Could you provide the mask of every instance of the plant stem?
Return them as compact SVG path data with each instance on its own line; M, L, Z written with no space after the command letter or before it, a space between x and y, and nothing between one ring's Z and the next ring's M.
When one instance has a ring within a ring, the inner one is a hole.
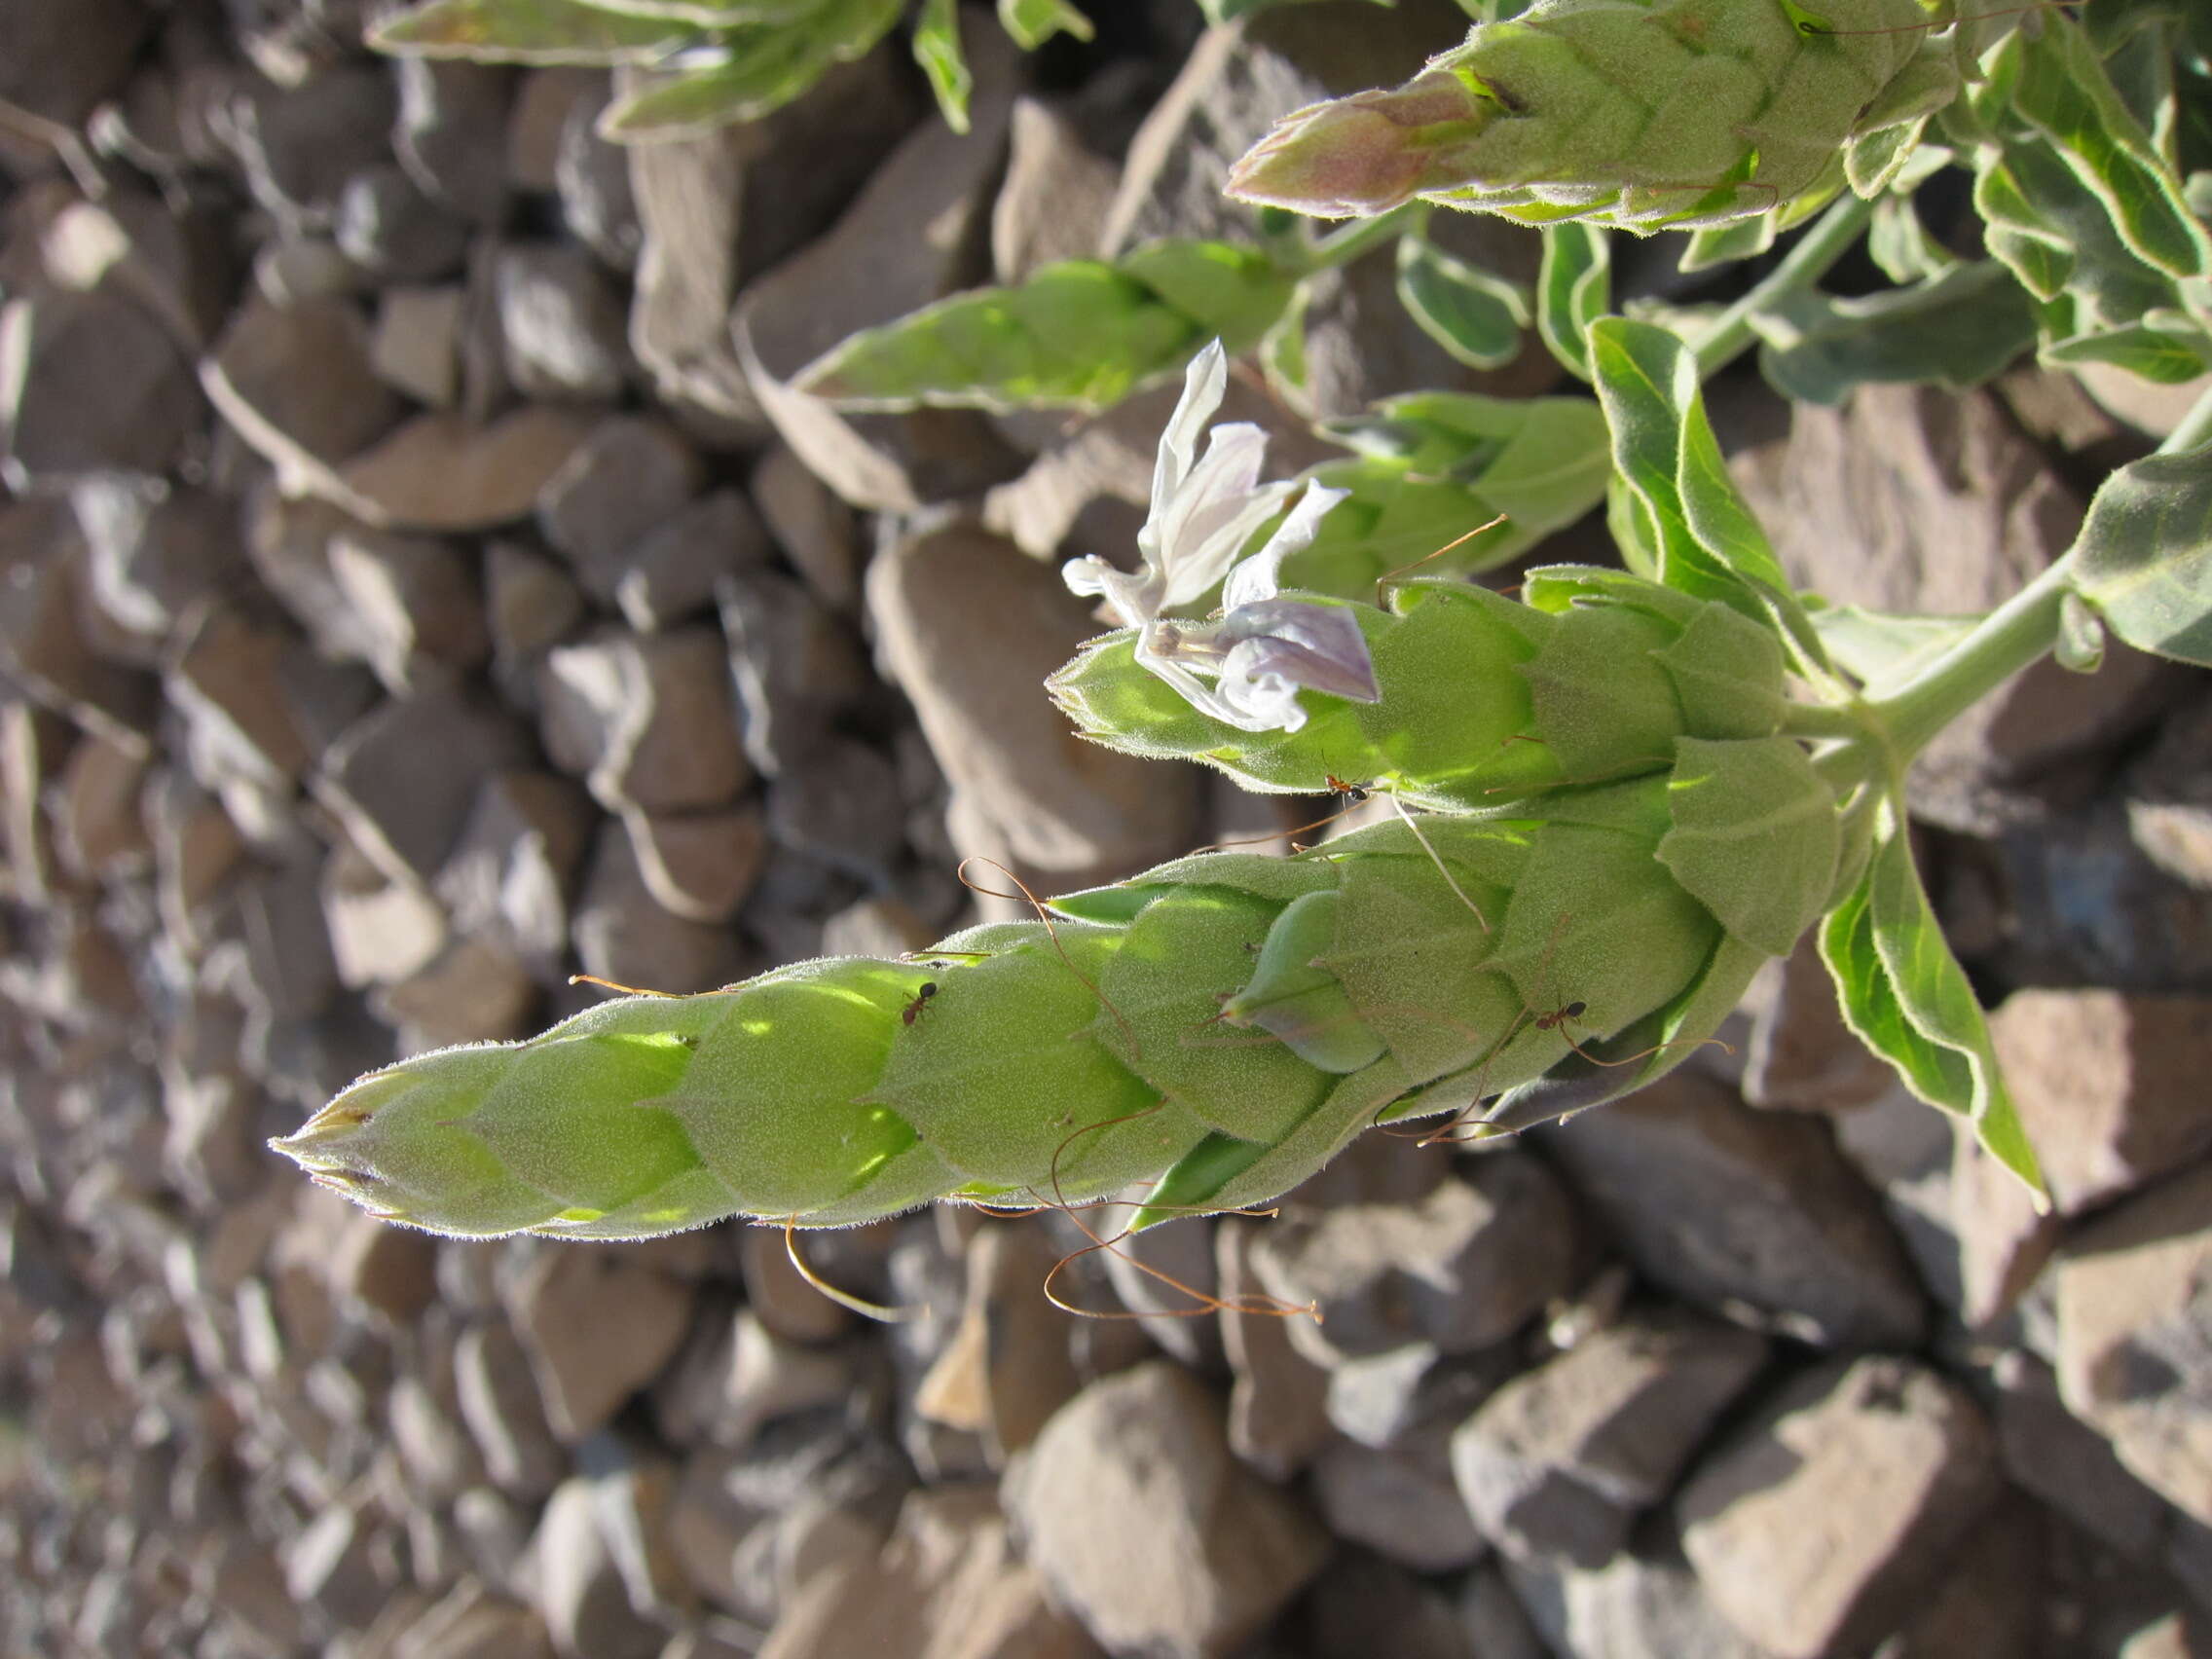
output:
M1407 230L1417 214L1424 216L1430 204L1418 201L1407 203L1378 216L1357 221L1319 239L1309 251L1306 269L1308 273L1336 268L1356 259L1383 241L1393 240Z
M1865 705L1878 729L1887 732L1899 767L1971 705L2049 651L2058 639L2061 606L2074 578L2074 554L2068 553L1995 610L1902 687Z
M1822 215L1775 269L1716 317L1692 348L1700 379L1709 379L1755 342L1751 318L1778 300L1817 281L1855 244L1871 219L1872 203L1848 193Z
M2212 440L2212 389L2208 389L2197 401L2182 421L2159 446L2159 454L2173 454L2189 450Z

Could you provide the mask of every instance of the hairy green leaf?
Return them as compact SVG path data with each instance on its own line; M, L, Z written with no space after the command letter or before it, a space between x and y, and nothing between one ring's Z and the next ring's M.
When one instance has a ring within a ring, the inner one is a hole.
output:
M2039 314L2034 302L2004 265L1991 260L1960 265L1912 286L1857 299L1839 299L1815 291L1796 291L1752 317L1764 344L1759 362L1767 381L1788 397L1825 405L1840 404L1858 385L1876 383L1936 384L1958 391L1988 382L2034 345Z
M1530 321L1527 297L1517 285L1475 268L1435 246L1419 231L1400 237L1397 247L1397 290L1402 304L1415 321L1454 358L1474 368L1495 368L1511 361L1520 350L1522 331Z
M1113 265L1081 259L1043 267L1018 286L968 291L845 340L800 373L796 385L852 409L903 409L927 405L1003 409L1040 405L1096 409L1109 406L1142 384L1180 369L1207 338L1220 338L1233 352L1256 341L1291 302L1297 283L1253 249L1221 243L1170 240L1139 246Z
M1089 41L1093 36L1093 27L1088 18L1069 0L998 0L998 15L1002 29L1025 51L1036 50L1056 34L1064 32L1081 41Z
M723 65L659 78L610 106L600 117L600 135L613 142L648 142L675 139L767 114L808 92L833 63L865 55L900 18L904 0L829 0L816 15L786 24L754 26L731 32L721 43L730 59Z
M1512 559L1590 510L1601 498L1611 469L1604 417L1587 398L1494 399L1474 394L1419 393L1383 401L1370 417L1330 424L1330 434L1366 453L1361 460L1323 463L1311 473L1318 482L1352 493L1324 518L1313 543L1285 563L1288 585L1344 598L1373 599L1377 581L1404 570L1424 577L1474 573Z
M1602 319L1588 331L1598 389L1611 429L1618 502L1636 542L1654 554L1656 579L1696 597L1720 600L1773 628L1804 668L1825 669L1825 653L1767 539L1731 483L1704 410L1694 356L1676 335L1618 317Z
M957 133L969 131L969 103L974 82L960 44L958 0L926 0L914 29L912 46L914 56L925 72L947 125Z
M1821 951L1834 980L1847 1023L1924 1101L1970 1118L1982 1145L2041 1198L2045 1192L2039 1166L2001 1076L1982 1012L1927 902L1903 829L1893 821L1879 834L1862 879L1825 919L1820 935Z
M368 43L379 51L400 54L544 64L601 65L648 61L701 37L697 26L688 20L631 13L573 0L430 0L425 4L384 20L369 30Z
M2179 453L2155 455L2121 468L2106 481L2093 499L2073 555L2079 568L2074 586L2120 637L2138 648L2203 666L2212 666L2212 442Z
M1593 379L1587 336L1590 325L1610 311L1610 257L1608 233L1600 227L1576 221L1545 227L1537 295L1537 327L1540 336L1562 365L1586 383Z

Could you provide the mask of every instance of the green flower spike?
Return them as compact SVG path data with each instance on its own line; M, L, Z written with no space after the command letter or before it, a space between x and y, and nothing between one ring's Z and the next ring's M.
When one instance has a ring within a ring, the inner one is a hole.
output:
M1931 39L1931 16L1914 0L1539 0L1515 19L1480 25L1406 86L1313 105L1287 118L1235 166L1229 193L1247 201L1326 216L1376 215L1419 197L1540 224L1580 217L1643 233L1677 225L1727 222L1801 202L1806 211L1844 185L1844 152L1856 138L1921 121L1954 97L1959 82L1948 45Z
M1052 904L1053 920L977 927L905 962L827 958L697 997L614 999L526 1042L461 1047L413 1057L360 1079L278 1147L319 1179L387 1219L461 1236L646 1237L739 1215L814 1227L863 1223L933 1200L1075 1201L1150 1186L1148 1218L1260 1203L1298 1184L1371 1124L1459 1111L1504 1090L1493 1119L1515 1124L1621 1093L1677 1063L1719 1023L1764 957L1787 950L1827 902L1839 866L1836 801L1791 739L1677 740L1672 766L1627 783L1555 791L1538 805L1366 830L1296 859L1198 855Z

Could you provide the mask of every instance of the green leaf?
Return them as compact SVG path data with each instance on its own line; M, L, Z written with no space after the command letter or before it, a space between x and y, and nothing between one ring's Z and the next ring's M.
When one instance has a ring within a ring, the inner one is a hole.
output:
M1587 337L1589 326L1610 311L1610 262L1607 231L1581 220L1545 227L1543 234L1543 251L1538 283L1536 324L1540 336L1562 365L1585 383L1593 379Z
M2035 343L2038 321L2036 304L2003 264L1980 260L1905 288L1856 299L1837 299L1816 291L1798 290L1752 316L1752 324L1763 340L1760 368L1774 387L1792 399L1833 406L1859 385L1872 383L1934 383L1959 391L1990 380Z
M799 388L850 408L887 410L939 406L1010 409L1028 405L1100 409L1118 401L1140 384L1180 369L1206 336L1193 318L1162 301L1151 288L1117 268L1095 261L1066 261L1043 267L1017 287L966 292L847 339L799 373Z
M1088 18L1068 0L998 0L998 16L1002 28L1025 51L1034 51L1057 33L1065 32L1081 42L1093 38L1093 27Z
M2180 453L2153 455L2119 470L2097 491L2072 555L2078 567L2074 589L2097 609L2113 632L2137 648L2203 666L2212 666L2212 442Z
M1179 312L1196 322L1204 335L1219 338L1232 355L1247 350L1261 338L1290 304L1298 281L1273 264L1257 248L1225 242L1173 239L1151 242L1132 249L1117 261L1118 269L1147 286Z
M975 80L963 55L959 38L958 0L926 0L915 25L912 44L914 56L925 72L948 128L964 135L970 129L969 102Z
M2011 35L2004 50L2016 55L2018 71L2012 86L2012 108L2051 141L2082 183L2098 198L2120 239L2138 258L2170 276L2185 277L2212 272L2212 240L2187 207L2178 178L2113 86L2102 60L2078 24L2062 13L2053 13L2033 39L2024 32Z
M1513 360L1520 350L1521 333L1530 319L1526 296L1517 285L1469 265L1433 245L1422 232L1415 231L1400 237L1397 247L1397 293L1412 318L1455 359L1476 369L1497 368Z
M368 42L376 50L396 54L538 64L603 65L648 61L696 38L697 28L664 18L634 15L585 4L580 0L432 0L427 4L381 22L369 31Z
M1771 212L1719 225L1702 227L1693 232L1678 260L1682 272L1695 272L1759 255L1771 248L1777 234L1776 215Z
M1818 607L1812 612L1812 620L1834 663L1860 681L1871 697L1885 685L1901 684L1962 639L1979 621L1977 617L1933 616L1881 612L1851 605Z
M1364 421L1331 424L1329 434L1368 452L1361 460L1322 463L1311 475L1321 483L1353 493L1323 519L1313 544L1285 564L1285 585L1350 598L1372 599L1376 580L1418 562L1419 576L1473 574L1512 559L1590 510L1602 497L1611 469L1604 417L1588 398L1496 399L1472 394L1421 393L1384 401ZM1508 522L1470 537L1467 534L1501 514Z
M2199 378L2212 366L2212 344L2200 330L2167 330L2140 323L2107 331L2077 335L2046 345L2039 353L2045 362L2065 365L2085 362L2109 362L2158 384L2181 385Z
M1929 233L1914 209L1910 198L1900 194L1885 194L1874 203L1866 240L1867 253L1892 280L1902 285L1940 276L1962 262Z
M725 65L660 79L607 108L597 129L604 139L625 143L671 140L759 117L789 103L812 88L834 62L865 55L900 18L904 0L832 0L820 17L790 24L754 26L727 34L721 43L731 57Z
M785 23L805 18L821 10L824 0L581 0L603 11L689 22L710 30L739 24Z
M1278 5L1309 3L1309 0L1197 0L1208 22L1218 25ZM1371 3L1388 7L1395 5L1396 0L1371 0Z
M1310 413L1310 371L1307 351L1308 292L1303 283L1260 342L1256 353L1271 390L1288 406L1303 413Z
M1903 830L1894 819L1878 834L1865 874L1824 922L1819 941L1848 1024L1926 1102L1971 1118L1981 1145L2046 1201L2040 1169L2000 1074L1984 1015L1926 900Z
M1635 545L1654 557L1656 578L1694 597L1721 600L1775 629L1805 671L1825 672L1825 652L1763 533L1732 485L1703 407L1694 356L1675 335L1648 325L1612 316L1594 323L1588 333L1598 390L1611 429L1619 515L1625 517Z

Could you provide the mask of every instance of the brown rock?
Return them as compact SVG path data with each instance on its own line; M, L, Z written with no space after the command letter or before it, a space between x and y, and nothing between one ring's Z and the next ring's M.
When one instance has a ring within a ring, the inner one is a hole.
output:
M1233 1374L1227 1432L1232 1451L1268 1480L1288 1481L1332 1436L1326 1409L1329 1373L1304 1356L1291 1340L1285 1319L1260 1309L1250 1299L1264 1293L1250 1260L1258 1224L1226 1217L1214 1227L1224 1350Z
M1585 1568L1600 1568L1619 1548L1636 1514L1663 1498L1714 1421L1763 1365L1769 1345L1755 1335L1694 1317L1663 1314L1635 1316L1606 1327L1537 1369L1505 1383L1452 1438L1453 1470L1461 1495L1483 1532L1517 1557L1565 1558Z
M455 414L433 413L415 417L341 469L334 499L366 521L396 529L453 533L489 530L527 517L545 485L569 458L589 428L585 416L545 405L529 405L483 424Z
M902 1508L896 1530L878 1557L833 1565L808 1578L792 1598L759 1652L760 1659L838 1659L854 1654L892 1653L929 1659L1102 1659L1101 1648L1049 1600L1038 1568L1022 1562L987 1488L950 1488L912 1494Z
M495 270L495 289L508 380L525 397L596 403L617 401L625 385L626 369L622 314L613 287L589 251L568 243L518 244L501 249Z
M988 209L987 198L997 179L1014 88L1017 55L1003 36L979 32L966 43L976 82L966 135L928 123L894 148L833 229L747 286L730 321L752 392L786 443L830 486L855 506L897 512L964 493L1002 475L1010 461L979 417L959 411L846 417L790 385L809 363L853 333L916 310L979 277L961 258Z
M566 945L571 897L598 817L580 789L568 779L545 772L504 771L485 778L434 886L460 931L504 944L542 977L554 974Z
M923 1419L979 1434L995 1468L1031 1444L1049 1419L1076 1393L1079 1381L1069 1360L1064 1315L1039 1290L1060 1255L1040 1227L1029 1222L986 1227L966 1251L966 1299L959 1325L919 1386L913 1407Z
M328 549L331 572L342 598L350 606L366 635L370 664L389 689L401 696L482 662L490 650L482 600L471 563L452 544L433 538L362 529L334 535Z
M667 1632L633 1606L623 1576L601 1530L591 1481L579 1475L562 1483L549 1498L532 1545L535 1567L535 1600L556 1652L564 1659L651 1659L661 1648Z
M13 490L63 482L105 468L158 474L167 472L203 418L188 363L164 326L140 307L108 293L51 292L13 299L0 313L0 472Z
M504 1319L469 1327L457 1342L455 1355L456 1395L461 1416L481 1455L488 1477L503 1493L534 1500L552 1491L567 1468L567 1455L552 1434L528 1355ZM502 1514L495 1508L486 1517L487 1523L500 1522Z
M540 674L541 726L546 752L561 769L582 776L594 796L611 810L634 806L652 813L725 806L751 779L736 730L722 639L713 627L693 626L651 636L609 627L549 652Z
M1845 1025L1834 985L1810 933L1789 956L1766 965L1748 999L1755 1008L1742 1087L1745 1100L1754 1106L1797 1110L1840 1112L1870 1102L1894 1086L1897 1075Z
M332 743L312 785L318 799L338 815L360 850L395 878L426 886L433 880L458 839L484 777L525 764L531 752L527 735L502 712L456 692L440 689L387 702L352 725Z
M1811 1659L1862 1647L1905 1620L1921 1591L1940 1573L1947 1553L1987 1506L1998 1488L1993 1436L1971 1399L1959 1388L1907 1360L1871 1357L1825 1364L1781 1390L1756 1419L1702 1463L1677 1499L1684 1551L1714 1603L1740 1631L1782 1659Z
M762 871L768 838L758 807L748 802L729 809L655 814L632 807L621 814L647 891L669 912L693 922L723 924L735 917Z
M370 1000L376 1015L397 1028L400 1052L412 1054L464 1043L515 1040L530 1035L540 991L527 965L502 946L478 938L461 938L416 973L379 989Z
M1256 1241L1252 1263L1269 1293L1290 1308L1317 1307L1319 1321L1292 1320L1291 1340L1310 1358L1323 1365L1425 1340L1446 1353L1466 1353L1504 1340L1543 1305L1571 1288L1581 1245L1574 1217L1556 1179L1531 1156L1507 1152L1470 1161L1464 1179L1448 1177L1414 1201L1287 1209Z
M437 1242L425 1234L391 1226L364 1213L354 1217L337 1243L327 1266L332 1288L395 1325L407 1325L427 1307L435 1294L434 1275Z
M388 385L419 402L440 409L452 409L459 396L459 345L466 291L451 283L432 286L392 286L382 292L370 346L372 368Z
M627 621L643 633L663 629L712 608L719 584L734 572L763 563L767 553L766 535L745 495L720 489L684 507L651 531L628 550L612 590L614 602Z
M1991 1017L1991 1032L2022 1121L2060 1211L2074 1214L2171 1172L2212 1148L2212 1121L2202 1109L2202 1082L2212 1062L2212 998L2029 988L2014 992Z
M508 1299L518 1334L530 1354L553 1431L565 1443L574 1444L606 1424L624 1401L656 1374L682 1342L692 1302L688 1289L653 1272L631 1265L617 1253L555 1247L539 1254L512 1287Z
M1381 1451L1346 1439L1328 1446L1311 1465L1312 1491L1324 1520L1337 1536L1360 1544L1395 1564L1422 1573L1454 1572L1474 1564L1490 1547L1470 1520L1466 1505L1435 1456L1444 1443L1440 1436L1417 1438L1406 1447Z
M2056 1270L2059 1323L2058 1378L2067 1408L2110 1436L2121 1462L2197 1522L2212 1526L2212 1405L2206 1398L2206 1379L2212 1376L2207 1332L2212 1330L2212 1165L2202 1164L2136 1197L2071 1235Z
M950 826L963 854L999 859L1040 891L1065 890L1120 877L1189 847L1197 806L1194 780L1080 741L1037 686L1096 630L1082 602L1069 594L1053 572L1027 560L1012 545L976 530L956 527L899 544L874 560L867 576L867 603L885 664L909 696L953 792Z
M838 611L851 611L860 600L860 532L851 509L814 476L789 447L778 443L764 456L750 481L751 496L771 536L822 603Z
M1502 1597L1542 1632L1542 1643L1531 1634L1529 1659L1556 1653L1620 1659L1771 1659L1767 1652L1746 1640L1716 1609L1670 1533L1640 1548L1623 1551L1598 1570L1581 1570L1563 1562L1510 1562L1510 1593L1501 1584L1487 1597L1488 1610ZM1492 1621L1511 1616L1491 1611ZM1488 1647L1479 1650L1482 1659L1489 1659Z
M1074 122L1035 97L1016 98L1010 121L1008 168L992 209L991 238L994 279L1001 284L1018 284L1042 265L1061 260L1095 257L1120 180L1117 166L1087 148Z
M338 981L351 988L401 981L427 966L445 946L449 935L445 916L429 894L412 880L397 879L347 840L340 840L326 858L321 877L321 903Z
M387 433L403 413L403 401L377 378L371 360L367 328L351 304L342 299L303 299L287 307L253 301L238 313L202 366L201 379L209 398L240 436L275 466L287 493L337 497L336 470Z
M1094 1382L1055 1415L1005 1480L1001 1494L1030 1561L1054 1593L1104 1646L1187 1659L1222 1659L1254 1635L1317 1572L1327 1553L1327 1537L1301 1508L1236 1463L1228 1448L1216 1400L1172 1362L1155 1361Z
M1684 1068L1642 1092L1544 1133L1544 1142L1641 1272L1683 1299L1824 1346L1909 1345L1917 1341L1925 1315L1919 1284L1873 1198L1817 1121L1746 1108L1721 1085Z
M571 936L584 972L614 983L676 994L715 988L742 977L746 967L738 939L730 927L690 920L661 906L645 883L637 851L620 820L608 820L599 831L576 903Z

